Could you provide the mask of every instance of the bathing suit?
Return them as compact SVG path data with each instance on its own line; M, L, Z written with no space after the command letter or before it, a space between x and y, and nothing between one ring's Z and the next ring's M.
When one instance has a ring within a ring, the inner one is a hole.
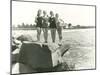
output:
M41 17L37 17L36 20L36 27L42 27L43 18Z
M54 17L50 17L49 20L50 26L48 27L52 28L56 28L56 21Z

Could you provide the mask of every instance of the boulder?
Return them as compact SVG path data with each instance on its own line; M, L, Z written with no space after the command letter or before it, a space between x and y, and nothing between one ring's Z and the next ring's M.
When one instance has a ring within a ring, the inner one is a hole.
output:
M46 45L41 44L43 45L35 43L23 43L21 47L21 49L19 53L19 63L22 63L27 65L31 67L36 70L38 70L39 73L40 71L43 72L43 70L46 71L51 71L49 70L53 67L52 64L52 60L51 51L50 51L48 46Z
M61 71L68 70L68 66L67 64L65 65L61 65L63 64L63 60L62 58L65 52L68 51L69 47L70 46L64 45L59 47L56 43L54 44L45 43L31 42L23 42L19 52L18 61L19 64L23 64L31 68L31 70L32 68L34 72L32 73L37 72L46 72ZM23 67L19 65L19 70L20 72L18 73L27 73L25 72L23 71ZM27 72L28 73L31 73L29 72L31 71ZM64 67L66 66L67 68Z

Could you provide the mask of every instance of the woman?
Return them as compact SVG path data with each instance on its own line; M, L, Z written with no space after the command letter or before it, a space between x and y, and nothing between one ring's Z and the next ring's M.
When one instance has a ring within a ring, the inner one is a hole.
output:
M50 11L50 15L49 19L50 27L51 32L52 42L55 43L56 33L56 23L53 11Z
M43 32L45 43L49 42L47 41L48 37L48 19L46 11L43 11L43 25L42 26Z
M41 29L43 20L41 15L42 11L39 9L37 13L37 17L35 19L37 30L37 40L40 41Z
M62 26L61 22L63 22L59 17L58 13L56 13L55 16L56 23L58 35L59 37L59 45L61 45L62 37Z

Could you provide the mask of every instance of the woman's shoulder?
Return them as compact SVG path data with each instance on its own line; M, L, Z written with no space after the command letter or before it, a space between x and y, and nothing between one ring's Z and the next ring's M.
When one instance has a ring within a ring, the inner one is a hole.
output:
M37 16L34 18L43 18L43 16Z

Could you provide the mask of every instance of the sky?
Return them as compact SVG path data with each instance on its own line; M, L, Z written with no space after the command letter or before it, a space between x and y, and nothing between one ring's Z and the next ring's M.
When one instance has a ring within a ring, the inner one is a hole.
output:
M64 20L65 23L72 23L73 26L76 25L80 24L79 25L91 26L95 26L95 7L91 6L87 6L73 5L56 4L40 3L28 2L24 2L12 1L12 25L18 26L16 25L24 23L27 24L35 24L35 23L34 21L37 14L38 9L45 10L49 16L49 12L52 10L54 13L54 14L58 13L60 18Z

